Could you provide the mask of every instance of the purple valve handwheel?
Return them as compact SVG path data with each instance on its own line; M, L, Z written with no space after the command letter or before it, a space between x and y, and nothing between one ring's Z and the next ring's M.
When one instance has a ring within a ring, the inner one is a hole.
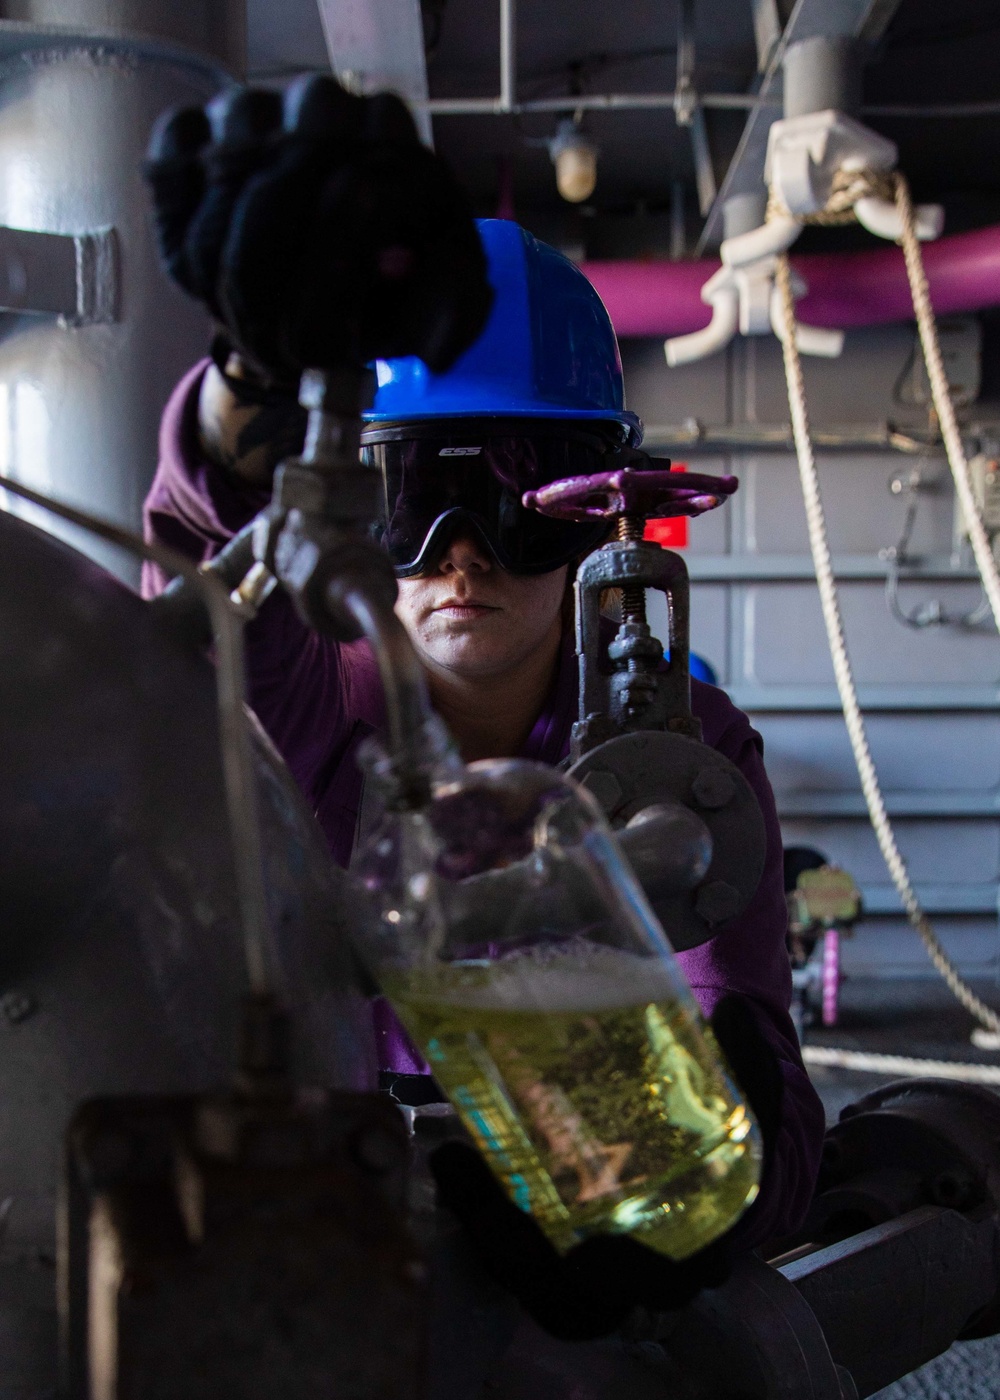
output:
M649 519L699 515L717 507L737 489L739 479L730 475L721 476L666 470L642 470L625 467L614 471L564 479L522 494L522 504L545 515L573 521L584 521L628 515Z

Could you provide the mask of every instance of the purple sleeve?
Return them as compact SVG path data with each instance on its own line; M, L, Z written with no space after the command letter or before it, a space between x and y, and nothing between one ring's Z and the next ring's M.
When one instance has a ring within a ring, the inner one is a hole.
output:
M718 689L697 685L706 740L736 764L753 787L763 813L767 831L767 851L763 877L747 909L702 946L679 955L680 962L706 1016L729 991L743 995L755 1009L760 1027L778 1059L784 1083L781 1127L757 1203L736 1230L739 1247L752 1248L769 1238L793 1232L801 1223L810 1202L818 1170L825 1125L824 1109L805 1071L790 1014L791 974L785 942L787 914L783 880L782 842L773 795L762 761L762 742L745 717Z
M319 787L335 754L345 746L351 727L344 696L347 689L343 648L304 627L284 594L275 592L246 631L249 701L310 802L316 807L320 797ZM241 484L206 459L200 447L197 428L198 396L208 360L200 362L178 383L165 410L161 426L158 468L144 507L145 538L166 544L200 563L210 558L267 503L270 494ZM156 566L146 563L143 576L143 595L150 598L163 589L167 580Z

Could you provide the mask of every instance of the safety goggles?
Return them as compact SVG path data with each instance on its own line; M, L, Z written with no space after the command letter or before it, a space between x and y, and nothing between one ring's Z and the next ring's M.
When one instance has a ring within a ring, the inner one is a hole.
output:
M529 420L465 419L368 430L363 436L362 461L380 471L383 489L379 539L391 558L398 577L407 578L433 572L453 537L467 531L483 543L498 565L513 574L536 575L553 571L595 548L609 533L606 521L578 523L549 518L521 505L523 494L562 479L609 470L622 437L614 424L605 432L567 430L559 425Z

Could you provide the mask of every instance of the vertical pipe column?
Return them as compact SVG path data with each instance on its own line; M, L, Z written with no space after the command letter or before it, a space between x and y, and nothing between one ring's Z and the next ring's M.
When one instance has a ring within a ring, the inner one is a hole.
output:
M723 204L723 236L725 240L758 229L765 221L767 198L765 190L730 196Z
M502 111L507 112L511 111L516 101L517 76L516 71L516 0L500 0L500 106Z
M65 36L40 29L36 45L0 61L0 225L70 235L112 228L118 263L118 321L110 325L68 326L53 316L4 314L0 341L0 466L22 481L133 528L140 524L142 503L157 463L159 419L172 387L183 372L207 351L211 330L206 313L171 284L159 267L141 168L149 133L160 112L173 105L203 103L229 79L215 58L242 52L242 26L230 0L77 0L8 0L6 15L37 23L58 22ZM111 548L63 526L58 532L132 584L138 580L135 564ZM178 45L212 44L205 58ZM52 531L52 519L37 515L37 524Z
M862 92L860 55L854 40L849 37L814 36L790 45L783 59L784 87L784 117L789 118L834 109L856 117L860 108Z

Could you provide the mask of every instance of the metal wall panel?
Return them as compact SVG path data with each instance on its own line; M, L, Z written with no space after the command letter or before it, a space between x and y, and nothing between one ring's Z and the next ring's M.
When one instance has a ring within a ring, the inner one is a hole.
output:
M944 724L938 715L915 714L871 715L867 720L869 743L886 792L975 794L995 802L1000 784L1000 715L948 715ZM858 779L845 727L839 715L758 715L755 721L765 740L770 778L778 795L848 793L858 790Z
M911 546L915 555L950 551L952 544L953 495L949 470L945 457L936 452L917 462L885 454L825 454L820 460L821 484L831 547L835 554L873 553L897 543L903 528L906 506L902 496L890 494L889 481L915 467L939 484L934 494L921 494ZM807 554L809 548L796 459L788 455L744 457L740 469L743 494L743 550L760 554Z
M977 631L971 634L950 626L916 631L906 628L889 614L880 585L846 581L839 588L842 618L855 677L859 684L920 686L925 683L960 685L966 682L1000 682L1000 646L995 632ZM817 589L805 583L746 585L739 609L734 609L734 627L741 628L742 669L732 677L768 685L787 685L796 682L833 684L833 672L823 629ZM937 584L932 591L957 611L972 607L977 595L974 586Z

